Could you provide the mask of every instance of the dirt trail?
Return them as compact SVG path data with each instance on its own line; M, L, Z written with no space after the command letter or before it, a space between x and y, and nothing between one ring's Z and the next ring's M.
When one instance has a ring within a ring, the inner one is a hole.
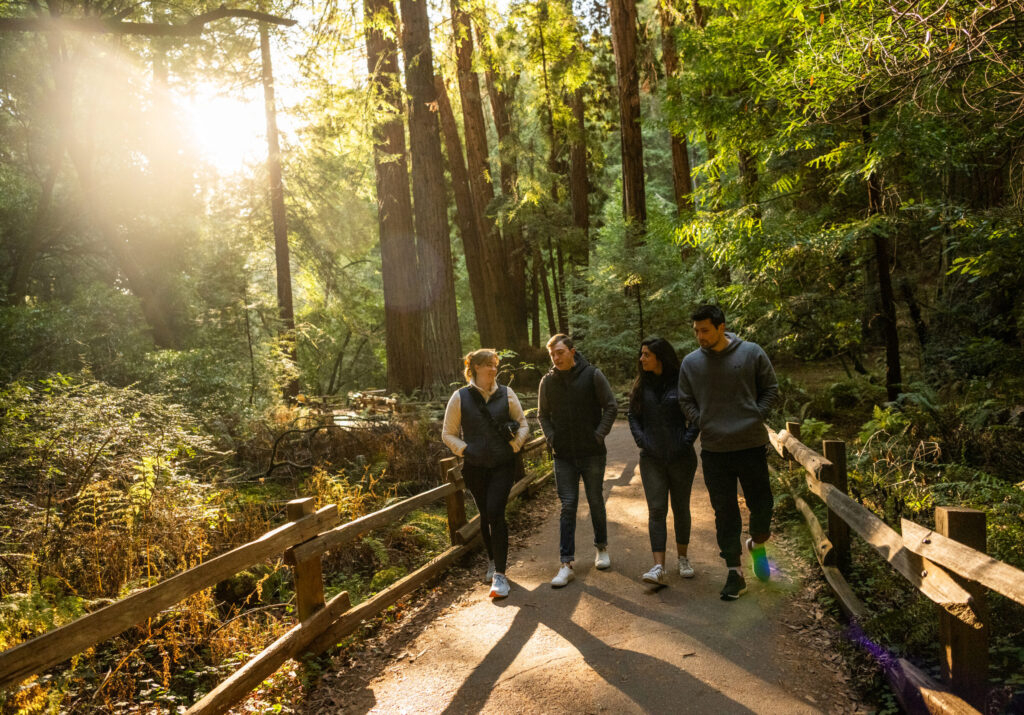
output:
M652 564L647 533L647 510L637 467L637 452L626 426L619 422L608 439L609 454L605 485L612 569L600 572L593 567L593 535L583 493L577 528L576 580L561 590L548 585L558 566L558 511L551 508L544 524L511 553L508 574L513 587L509 599L492 602L484 585L469 586L404 646L402 656L356 688L324 685L308 705L318 710L384 713L446 713L491 712L524 713L595 712L794 713L860 711L824 638L806 636L815 629L814 602L804 593L798 567L777 547L772 582L763 585L747 573L748 592L736 602L722 602L717 595L726 575L715 544L713 515L699 470L691 499L693 523L690 556L698 575L687 581L672 573L667 586L653 592L639 583L639 575ZM674 565L671 522L669 561Z

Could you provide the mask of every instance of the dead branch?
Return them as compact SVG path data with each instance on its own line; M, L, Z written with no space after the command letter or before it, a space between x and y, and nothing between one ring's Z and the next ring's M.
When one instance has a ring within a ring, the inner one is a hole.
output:
M214 10L200 14L181 24L166 24L126 22L113 18L86 17L82 18L52 17L0 18L0 31L15 32L56 32L67 31L100 34L138 35L154 37L184 37L201 35L208 23L227 18L239 18L259 21L282 26L293 26L297 21L253 10L229 8L222 6Z

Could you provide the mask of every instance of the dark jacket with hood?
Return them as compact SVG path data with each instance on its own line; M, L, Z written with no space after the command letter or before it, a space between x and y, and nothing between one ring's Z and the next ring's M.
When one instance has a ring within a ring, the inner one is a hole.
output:
M553 367L541 380L538 396L538 416L546 439L556 458L573 459L606 454L604 439L610 431L617 413L617 403L606 377L577 351L574 366L565 372Z
M699 432L698 428L689 426L679 404L676 375L646 375L639 388L639 393L631 402L628 418L631 432L643 456L665 461L674 461L686 456L695 459L693 444Z

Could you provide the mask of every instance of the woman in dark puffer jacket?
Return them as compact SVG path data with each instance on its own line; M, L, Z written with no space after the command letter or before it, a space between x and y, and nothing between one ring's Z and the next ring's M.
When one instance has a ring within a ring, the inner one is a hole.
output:
M639 372L631 390L628 420L632 434L640 450L640 473L649 510L649 534L655 565L641 577L646 582L662 586L666 582L665 563L667 535L666 519L670 502L673 512L678 559L678 573L685 578L693 578L694 572L687 555L690 532L690 495L697 464L693 443L698 433L698 428L689 428L678 404L677 379L680 363L675 350L669 342L660 338L648 338L642 342L639 358Z

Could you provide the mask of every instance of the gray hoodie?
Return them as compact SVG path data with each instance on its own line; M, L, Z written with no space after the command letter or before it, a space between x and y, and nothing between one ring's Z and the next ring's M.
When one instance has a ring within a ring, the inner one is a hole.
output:
M734 333L725 332L730 341L727 347L719 353L703 347L690 353L682 360L678 384L680 406L690 423L700 426L702 450L712 452L735 451L765 445L768 441L764 421L778 396L778 386L775 373L768 357L759 345L739 339Z

